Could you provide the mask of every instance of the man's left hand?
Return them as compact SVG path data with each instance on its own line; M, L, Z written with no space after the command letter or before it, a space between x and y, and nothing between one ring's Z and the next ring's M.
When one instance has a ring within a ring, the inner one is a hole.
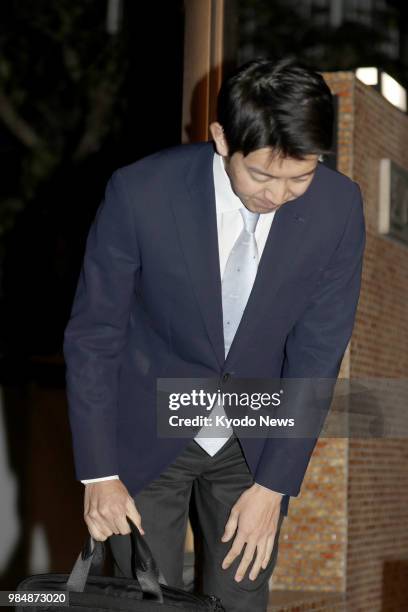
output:
M268 564L273 548L280 511L282 495L267 488L255 483L241 495L232 508L221 541L228 542L236 534L231 548L222 563L222 568L227 569L245 546L245 550L235 576L237 583L242 580L256 553L254 562L249 575L249 580L255 580L261 569L265 569Z

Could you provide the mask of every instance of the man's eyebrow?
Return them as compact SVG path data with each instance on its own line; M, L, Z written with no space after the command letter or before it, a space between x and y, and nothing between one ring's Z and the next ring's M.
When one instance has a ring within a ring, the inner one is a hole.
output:
M248 169L259 174L272 178L279 178L255 167L249 166L248 165ZM302 174L297 176L291 177L289 178L300 178L311 175L316 170L317 166L317 164L313 169L308 172Z

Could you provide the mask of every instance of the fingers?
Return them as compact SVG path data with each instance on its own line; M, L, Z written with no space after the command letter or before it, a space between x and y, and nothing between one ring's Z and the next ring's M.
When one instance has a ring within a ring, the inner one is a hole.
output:
M104 541L111 535L105 528L101 528L99 524L88 516L85 519L86 525L87 523L88 530L93 539L99 541Z
M122 514L122 515L116 518L115 523L117 527L117 531L114 533L121 535L126 535L130 533L130 527L128 522L126 519L126 514Z
M267 540L266 546L265 553L262 563L262 569L266 568L269 562L272 553L274 542L275 536L269 536Z
M252 543L248 542L246 545L245 550L240 563L236 572L234 579L238 582L242 580L249 566L253 559L256 549L256 545Z
M232 507L229 518L225 526L224 534L221 539L222 542L226 542L230 540L233 536L237 528L238 523L238 519L239 513Z
M105 522L104 517L100 515L99 508L99 493L100 489L93 484L85 485L84 504L84 519L90 534L95 540L104 540L111 535L111 529Z
M145 535L144 528L143 530L141 516L139 512L138 512L134 502L132 498L129 498L128 501L126 508L127 515L137 527L142 535Z
M244 545L245 545L245 550L235 575L234 578L238 583L243 579L251 563L253 562L253 564L249 574L249 579L253 581L257 578L262 567L266 567L270 557L272 549L269 550L269 541L272 540L272 548L273 548L274 537L262 540L257 543L249 541L245 542L244 538L240 539L238 534L230 551L224 560L222 567L225 569L230 566L232 562L241 552ZM256 557L254 561L255 551L256 553ZM262 565L266 560L265 566Z
M114 534L128 534L130 531L130 527L126 517L129 516L136 525L141 533L144 534L141 523L141 517L135 505L134 501L130 496L125 486L118 480L113 481L105 481L104 483L90 484L86 485L85 489L84 506L84 519L87 525L90 535L96 540L102 541Z
M231 565L235 558L239 556L245 544L245 537L238 532L238 533L234 540L233 544L224 559L222 565L222 569L226 569Z
M101 541L105 540L116 531L116 527L112 525L101 515L99 511L95 509L91 509L86 513L84 515L84 519L89 531L90 535L95 539Z
M261 569L262 563L265 557L266 547L267 542L265 540L259 543L258 541L256 558L250 571L249 575L249 579L253 581L257 578Z

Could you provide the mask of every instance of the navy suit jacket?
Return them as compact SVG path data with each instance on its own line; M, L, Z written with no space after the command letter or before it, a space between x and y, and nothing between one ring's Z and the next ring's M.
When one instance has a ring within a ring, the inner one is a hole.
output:
M64 341L68 401L77 479L88 479L118 474L133 496L160 474L183 451L189 439L159 438L156 432L156 381L157 377L220 378L220 388L228 384L226 373L239 378L336 378L353 326L360 288L365 229L361 194L357 183L320 163L306 193L281 207L275 214L250 298L230 350L225 361L213 167L213 144L201 143L162 151L114 172L88 235L84 260ZM287 515L289 497L298 495L316 439L275 438L240 440L248 464L257 483L283 493L282 510Z

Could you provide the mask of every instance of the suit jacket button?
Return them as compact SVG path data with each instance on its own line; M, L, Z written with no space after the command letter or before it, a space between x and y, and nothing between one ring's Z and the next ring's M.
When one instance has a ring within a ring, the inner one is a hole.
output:
M230 376L230 374L228 372L223 374L222 379L223 382L227 382L229 380Z

